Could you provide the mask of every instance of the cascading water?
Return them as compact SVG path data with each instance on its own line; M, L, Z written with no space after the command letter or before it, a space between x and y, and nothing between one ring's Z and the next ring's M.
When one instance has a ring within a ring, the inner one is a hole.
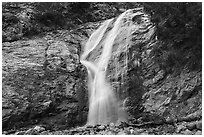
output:
M132 30L131 26L133 17L142 13L138 12L134 12L138 10L128 10L120 15L116 20L112 19L107 20L93 33L84 47L84 51L82 55L80 60L83 65L86 66L88 73L89 100L89 106L88 119L87 124L91 125L102 124L117 123L118 121L122 121L127 120L124 118L125 112L120 109L115 93L111 85L106 78L107 70L110 59L111 58L115 42L118 36L125 34L125 39L124 45L126 53L126 58L124 62L127 70L127 47L130 43ZM93 54L94 51L97 54ZM116 72L117 74L117 69Z

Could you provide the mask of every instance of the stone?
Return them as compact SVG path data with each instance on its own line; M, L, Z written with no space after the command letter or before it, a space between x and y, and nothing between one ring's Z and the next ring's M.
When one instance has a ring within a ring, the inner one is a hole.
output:
M30 129L29 129L24 133L28 135L32 135L38 132L32 128Z
M105 129L105 126L104 125L100 125L98 128L98 129L103 130Z
M26 132L24 131L19 131L14 134L15 135L25 135Z
M124 131L120 131L116 134L119 135L127 135Z
M187 129L185 131L181 131L182 134L189 135L193 135L193 132Z
M89 135L91 133L88 131L86 131L81 134L83 135Z
M144 133L140 133L139 135L150 135L146 132L142 132Z
M93 130L91 130L90 133L90 135L94 135L95 134Z
M110 123L109 126L110 127L114 127L115 126L114 123Z
M197 135L202 135L202 131L199 131L199 130L194 134Z
M196 123L194 122L190 122L192 123L189 123L185 126L190 130L194 130L192 129L196 128Z
M139 133L145 132L147 130L143 129L137 129L136 131Z
M38 133L39 132L45 131L45 128L40 126L36 126L35 128L34 126L34 131L35 129Z
M48 135L48 132L47 131L43 131L39 134L42 135Z
M202 121L198 121L197 123L196 121L196 128L200 130L202 130Z
M181 131L186 129L186 126L182 125L178 125L176 131L178 133Z
M134 134L136 132L132 129L130 129L130 134Z

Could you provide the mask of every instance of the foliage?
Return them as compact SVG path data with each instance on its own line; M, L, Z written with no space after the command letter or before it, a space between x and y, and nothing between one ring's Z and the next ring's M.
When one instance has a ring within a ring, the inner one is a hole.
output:
M139 5L136 3L126 3L104 2L106 3L98 2L5 2L2 4L3 30L3 41L15 41L20 39L23 37L32 36L41 33L54 30L55 29L68 29L75 28L79 25L89 22L94 22L109 19L107 18L112 18L117 16L126 10L133 7Z
M159 41L157 48L155 48L152 54L155 55L155 59L160 63L164 63L161 66L164 68L177 68L186 67L190 69L196 69L201 68L202 46L202 3L188 2L180 2L174 3L166 2L164 3L142 3L148 12L152 14L152 20L157 27L157 34Z

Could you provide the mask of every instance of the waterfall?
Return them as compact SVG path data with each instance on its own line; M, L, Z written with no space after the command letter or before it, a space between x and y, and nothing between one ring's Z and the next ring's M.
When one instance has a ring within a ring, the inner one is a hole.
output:
M123 13L116 19L111 19L107 20L91 35L84 48L84 51L82 55L80 60L83 65L86 66L88 73L88 79L89 101L89 106L88 119L87 124L91 125L102 124L116 123L121 120L125 121L126 120L124 115L126 115L125 111L121 110L115 92L106 77L108 65L114 48L115 41L119 35L123 35L125 32L125 47L124 51L126 51L125 55L126 59L124 61L126 68L123 70L127 69L128 54L127 53L128 44L130 44L132 32L131 28L132 22L132 18L136 15L140 14L140 12L133 13L136 11L134 10L128 10ZM117 50L121 50L119 46ZM117 69L116 72L117 74ZM123 83L123 78L122 81Z

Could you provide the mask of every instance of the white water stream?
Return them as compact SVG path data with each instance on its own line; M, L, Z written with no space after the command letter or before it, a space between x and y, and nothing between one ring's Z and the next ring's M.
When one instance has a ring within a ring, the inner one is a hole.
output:
M125 121L125 112L121 110L119 106L118 101L111 85L107 80L106 76L108 64L112 54L112 49L116 38L122 30L121 28L125 28L127 33L126 40L126 49L127 51L127 46L130 41L130 34L131 36L130 30L131 20L134 15L130 9L119 16L115 21L112 28L111 28L108 33L107 28L111 26L113 22L113 19L106 20L91 36L85 46L83 54L81 56L81 63L87 68L88 74L89 99L89 106L88 119L87 124L91 125L102 124L116 123L119 121ZM102 47L100 56L99 56L98 60L93 62L88 59L90 54L98 47ZM127 61L124 62L127 63Z

